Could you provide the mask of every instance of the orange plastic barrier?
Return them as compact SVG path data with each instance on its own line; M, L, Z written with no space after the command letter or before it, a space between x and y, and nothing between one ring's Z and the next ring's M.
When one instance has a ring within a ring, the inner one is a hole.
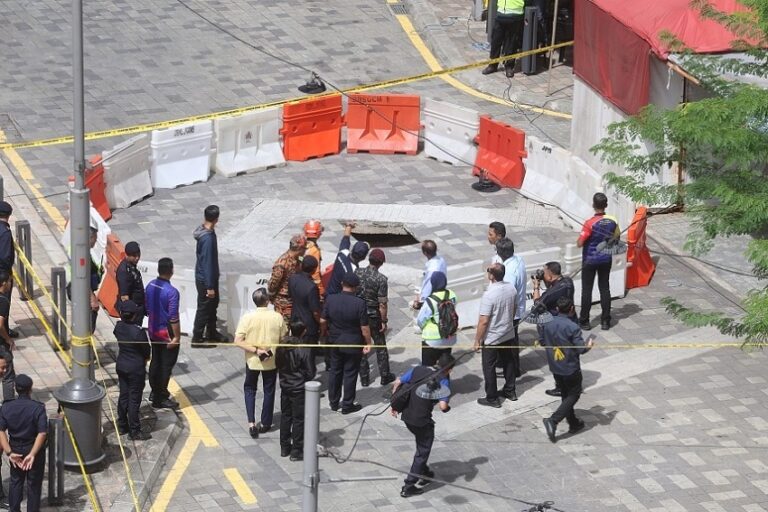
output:
M104 168L101 162L101 155L94 155L89 160L91 164L92 168L86 170L85 177L85 186L90 190L90 200L94 207L105 221L110 220L112 216L110 208L107 201L105 193L106 187L104 179ZM74 182L74 176L69 176L69 182Z
M478 144L478 151L472 175L479 176L481 168L486 170L488 179L503 187L509 187L518 189L522 186L525 175L525 170L522 158L528 157L525 147L525 132L504 123L493 120L487 115L482 115L476 140Z
M391 94L383 95L350 94L346 116L347 134L347 153L367 152L377 154L392 154L399 153L415 155L418 150L420 123L420 97L416 95Z
M283 107L283 128L279 130L283 138L283 152L286 160L295 161L305 161L311 158L322 157L340 153L341 147L341 131L343 122L342 109L342 98L340 94L335 96L325 97L286 104Z
M656 268L646 244L647 237L646 233L647 223L647 208L643 206L637 208L631 225L627 233L627 240L628 244L627 257L626 289L648 286Z
M116 278L116 269L125 256L123 244L115 234L109 234L107 238L107 244L105 254L105 263L106 271L102 283L98 292L98 299L110 316L115 317L120 317L115 307L118 294L118 288Z

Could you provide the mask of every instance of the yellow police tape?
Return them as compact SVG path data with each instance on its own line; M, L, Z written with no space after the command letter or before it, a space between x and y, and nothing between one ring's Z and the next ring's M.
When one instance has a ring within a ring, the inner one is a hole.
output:
M546 52L573 45L573 41L568 41L533 50L519 52L515 54L481 61L416 75L377 82L312 96L315 98L360 92L391 87L457 73L492 64L498 64L507 60L520 58ZM292 98L205 114L191 116L170 120L86 133L85 140L94 140L134 134L186 124L191 122L209 120L238 115L245 113L302 101L307 99L305 96ZM58 137L13 143L0 143L0 150L33 148L64 144L72 142L74 136L62 136Z
M86 471L83 460L73 433L66 415L62 409L62 415L65 427L68 433L79 465L94 512L100 512L100 508L99 503L89 477Z
M14 247L15 251L26 271L30 273L38 287L50 302L52 309L64 325L68 332L71 332L70 328L52 296L48 291L46 286L42 281L30 262L15 240L14 241Z

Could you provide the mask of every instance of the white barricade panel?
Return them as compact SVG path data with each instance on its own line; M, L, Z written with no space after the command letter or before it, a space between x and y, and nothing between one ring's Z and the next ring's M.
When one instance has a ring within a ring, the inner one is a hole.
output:
M479 129L479 112L449 103L427 98L423 109L424 117L424 151L426 156L455 165L471 166L475 161L477 153L477 146L474 141Z
M239 321L243 314L255 310L255 306L252 300L252 295L255 290L260 287L266 287L271 274L239 274L229 273L226 275L227 293L227 323L230 334L234 335Z
M521 192L524 196L560 207L565 197L569 192L566 186L567 178L571 155L569 151L546 142L536 137L528 136L526 143L528 157L523 159L526 171Z
M97 241L94 247L89 250L94 261L99 262L103 265L107 241L107 236L112 232L110 227L103 219L97 210L96 210L91 203L90 210L91 223L98 227ZM61 244L64 248L67 255L71 257L71 232L69 219L68 219L61 237ZM70 278L70 266L68 263L65 267L68 282Z
M285 165L285 160L279 138L280 118L280 108L271 108L233 117L219 119L214 122L217 145L217 151L215 163L215 171L227 177L235 176L239 174L267 169L273 167Z
M627 268L626 261L626 254L621 254L613 256L612 266L610 276L610 291L612 299L623 298L626 294L626 272ZM577 310L580 310L581 301L582 279L580 272L574 279L574 285L575 291L574 300ZM599 303L600 298L597 283L597 278L596 277L593 285L592 298L592 304ZM595 312L593 307L592 315L594 318Z
M172 285L179 290L180 296L180 303L179 307L180 317L180 327L183 334L191 335L193 329L194 319L197 307L197 294L194 275L194 270L190 269L174 268L174 274L171 280ZM141 274L145 286L158 277L157 272L157 262L140 260L137 267Z
M567 192L560 207L570 215L562 215L563 220L575 230L579 230L585 221L593 216L592 198L595 193L603 191L601 176L582 160L575 157L571 159L566 182Z
M180 186L208 180L209 176L210 154L212 143L213 134L211 121L203 121L152 132L151 143L152 164L151 169L151 180L153 188L174 188Z
M105 194L110 208L127 208L132 204L153 194L152 183L150 177L150 156L149 139L147 134L141 134L126 141L116 146L111 150L102 153L106 189Z

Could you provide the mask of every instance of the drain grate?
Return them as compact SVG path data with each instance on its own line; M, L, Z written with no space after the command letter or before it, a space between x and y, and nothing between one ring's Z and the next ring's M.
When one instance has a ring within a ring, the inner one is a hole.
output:
M388 4L390 9L394 15L407 15L408 13L406 5L405 5L401 3L391 3L393 4Z

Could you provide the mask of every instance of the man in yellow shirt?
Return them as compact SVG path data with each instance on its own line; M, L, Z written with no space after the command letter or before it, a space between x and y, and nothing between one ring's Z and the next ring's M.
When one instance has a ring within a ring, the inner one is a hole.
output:
M246 365L246 375L244 386L245 403L251 437L255 439L262 433L269 431L272 425L277 373L274 355L274 348L288 332L282 315L267 308L269 301L268 290L262 287L254 291L252 297L257 310L245 314L240 320L236 331L235 344L245 351ZM261 375L264 388L264 396L261 414L261 422L255 424L255 400L259 375Z

